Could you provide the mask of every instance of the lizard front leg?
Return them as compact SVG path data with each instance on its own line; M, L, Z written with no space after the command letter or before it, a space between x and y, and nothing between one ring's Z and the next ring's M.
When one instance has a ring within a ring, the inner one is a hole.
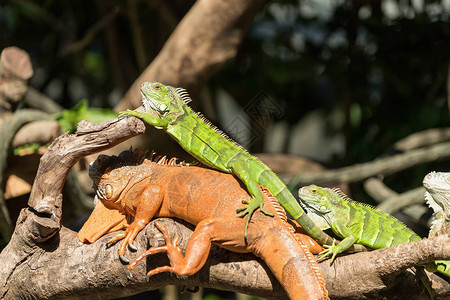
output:
M349 248L357 242L357 238L349 228L342 226L336 223L332 227L336 234L340 236L345 238L336 245L334 240L331 246L329 245L323 245L323 247L327 249L319 253L319 260L324 260L327 256L332 255L330 262L332 264L337 254L341 253Z
M146 123L154 126L157 128L163 128L167 127L169 121L155 117L147 113L135 111L133 110L128 109L125 111L119 112L118 116L120 118L124 116L133 116L141 119Z
M125 263L129 263L129 260L124 257L125 251L127 246L132 250L136 250L133 243L137 235L150 221L154 216L162 204L163 198L163 193L159 185L152 184L148 185L145 181L140 184L143 185L147 185L144 189L135 188L125 196L133 201L139 201L136 208L136 212L134 220L127 228L125 231L121 232L108 241L108 243L113 243L119 240L123 239L123 240L119 249L119 258ZM142 191L134 195L133 191Z
M258 182L252 178L247 165L244 160L240 160L238 155L238 157L230 162L231 166L232 173L239 177L246 186L249 193L252 197L252 200L243 200L242 202L247 205L236 209L237 213L238 213L237 217L243 217L248 214L246 222L244 234L245 238L247 238L248 226L251 218L253 214L258 208L266 215L273 217L273 213L267 211L263 209L264 202L264 198L260 188Z

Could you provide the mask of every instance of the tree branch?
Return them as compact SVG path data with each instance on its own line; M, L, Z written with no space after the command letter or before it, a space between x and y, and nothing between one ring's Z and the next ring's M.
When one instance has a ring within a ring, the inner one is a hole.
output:
M402 170L418 165L450 157L450 142L446 142L431 146L412 150L405 153L399 154L384 158L380 158L370 162L358 164L351 166L319 173L304 173L300 179L300 185L304 185L313 184L322 185L354 182L363 180L370 177L382 174L383 175L389 175Z
M62 203L61 189L71 167L81 157L110 147L144 131L144 124L136 118L124 118L100 124L81 123L75 135L64 134L53 142L42 159L29 201L29 207L21 211L12 239L0 255L0 297L7 299L45 298L50 299L75 299L93 295L102 298L114 298L133 294L171 284L195 285L242 292L277 299L286 297L282 288L263 263L252 255L235 253L213 246L206 265L196 274L186 278L176 277L166 273L155 276L147 284L145 275L148 270L168 263L165 253L147 259L146 264L142 263L133 271L133 278L127 278L125 267L118 258L119 243L107 248L106 241L112 236L106 235L92 245L81 244L74 231L60 227ZM327 261L320 264L332 299L378 299L407 297L411 299L420 299L427 293L411 273L403 270L414 265L440 259L450 259L450 235L446 235L417 242L404 244L391 248L339 257L331 267ZM135 242L138 253L126 253L132 258L152 245L164 244L161 233L150 223L138 236ZM169 232L180 237L180 247L184 250L192 230L192 226L183 222L167 219L161 219ZM431 279L441 297L450 296L450 284L432 274ZM28 280L31 278L40 278L40 280Z
M394 144L394 148L400 151L406 151L414 149L433 144L444 142L450 140L450 128L434 128L426 130L420 132L414 133L399 141Z
M405 207L415 204L420 204L425 202L424 195L426 190L422 187L418 187L404 193L396 195L387 199L383 202L377 206L377 208L390 214L393 214L399 211Z
M165 254L152 256L134 270L132 279L127 277L125 266L120 263L118 256L118 249L120 243L108 248L105 243L113 234L105 236L92 245L80 244L74 232L62 227L59 234L38 247L30 247L20 239L21 236L17 230L10 244L0 255L0 261L8 265L0 271L0 295L5 299L45 298L54 299L76 299L94 294L98 297L105 298L122 297L158 288L170 284L200 286L247 293L267 298L277 299L286 298L283 289L261 260L257 259L252 255L235 253L213 246L206 265L195 275L183 278L165 273L152 277L150 282L146 282L146 271L169 263ZM448 235L412 243L404 244L391 248L339 257L331 267L327 261L320 264L332 299L382 299L388 294L390 299L405 297L413 299L424 299L426 292L410 271L400 271L413 265L439 259L450 259L450 239ZM134 244L138 249L136 253L126 254L133 258L150 246L165 245L161 234L151 222L137 238ZM185 249L188 239L192 232L192 225L169 219L159 219L168 229L172 237L177 234L180 238L180 248ZM450 284L434 275L430 275L433 285L442 287L437 291L440 296L450 296ZM36 217L32 210L24 208L18 221L18 227ZM28 280L29 278L41 278L42 280ZM404 289L396 290L400 284ZM7 264L15 259L15 264ZM42 285L44 279L46 284Z

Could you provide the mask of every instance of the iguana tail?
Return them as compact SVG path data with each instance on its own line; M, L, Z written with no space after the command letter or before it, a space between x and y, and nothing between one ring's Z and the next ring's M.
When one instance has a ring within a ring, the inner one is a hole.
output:
M274 172L267 168L266 169L262 168L259 177L259 184L267 188L278 201L283 208L290 214L293 219L298 222L307 233L322 244L328 245L332 245L335 240L319 228L309 217L302 208L297 200Z
M292 234L300 249L301 249L300 253L304 254L308 262L308 264L311 269L307 273L313 277L315 282L319 283L320 289L322 293L322 299L329 299L328 294L325 283L325 280L321 272L317 261L314 257L309 248L304 242L300 234L296 234L294 227L288 223L286 212L275 197L271 195L267 188L261 187L264 195L267 197L274 208L278 216L282 221L288 232ZM290 281L286 279L283 279L283 283L288 285ZM269 258L264 258L265 262L270 266ZM298 273L292 271L291 274L285 274L291 276ZM285 240L281 237L281 243L285 243L288 239ZM276 244L272 244L271 248L275 247ZM319 246L321 248L317 243L315 246ZM277 234L273 235L277 237ZM306 273L300 272L301 273L305 274Z

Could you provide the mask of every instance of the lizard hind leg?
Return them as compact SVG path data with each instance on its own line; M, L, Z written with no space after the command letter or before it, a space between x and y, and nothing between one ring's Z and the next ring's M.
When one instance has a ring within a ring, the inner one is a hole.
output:
M176 235L172 241L167 230L160 222L156 221L155 225L163 234L166 245L157 247L151 247L136 258L128 267L129 271L133 270L140 261L151 255L158 253L167 253L170 262L170 266L166 266L158 267L149 271L147 274L147 278L163 272L171 272L181 276L188 276L196 273L204 264L209 254L211 244L211 240L208 234L198 234L199 239L194 238L191 243L192 236L189 241L185 257L181 252L180 248L177 246L179 239ZM190 243L194 246L189 247Z

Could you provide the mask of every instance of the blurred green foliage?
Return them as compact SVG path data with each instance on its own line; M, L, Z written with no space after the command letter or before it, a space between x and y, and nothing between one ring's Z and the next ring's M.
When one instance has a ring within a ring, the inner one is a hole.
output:
M38 143L34 143L32 144L28 144L20 146L12 150L14 155L19 155L19 154L23 149L27 149L28 150L32 153L34 153L38 151L38 150L42 145Z
M58 121L61 127L61 131L64 132L68 131L73 134L77 129L77 125L81 120L85 120L89 121L93 123L99 123L108 121L117 118L117 114L110 109L92 108L89 107L89 103L87 99L84 99L76 105L70 109L65 109L60 113L53 115L54 119Z

